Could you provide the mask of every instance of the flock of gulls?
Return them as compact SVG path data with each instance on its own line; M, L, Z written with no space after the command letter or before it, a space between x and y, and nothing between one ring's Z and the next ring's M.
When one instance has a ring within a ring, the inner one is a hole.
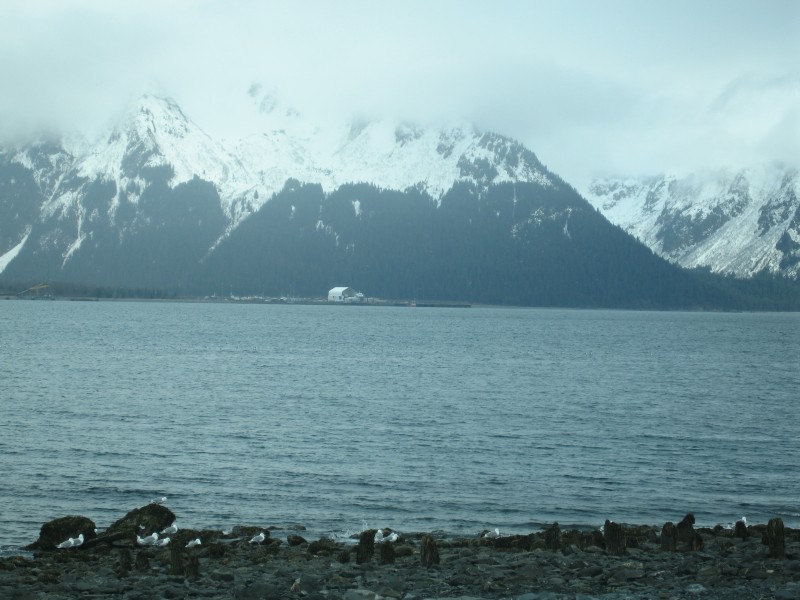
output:
M136 535L137 545L144 546L167 547L171 541L170 535L177 533L179 529L175 522L166 528L160 532L154 532L144 537ZM384 537L383 530L379 529L375 532L374 543L395 543L399 538L398 533L394 532ZM60 549L66 549L75 548L83 544L84 540L82 532L77 538L69 538L56 546ZM261 531L249 540L248 544L262 544L267 538L265 532ZM185 547L190 549L202 544L201 538L195 538L187 543ZM167 500L167 496L162 497L151 500L150 504L164 504ZM223 534L228 534L231 532L223 530ZM499 534L499 530L495 530ZM141 528L145 527L140 525Z
M143 538L137 535L136 540L138 545L143 546L165 547L171 543L170 535L174 535L180 528L174 523L160 532L154 532ZM82 533L75 538L70 537L56 546L60 549L76 548L84 544L84 537ZM374 538L374 543L395 543L399 538L398 533L394 532L385 537L382 529L377 529ZM248 544L262 544L267 538L265 532L261 531L249 540ZM496 528L492 531L486 531L481 535L485 538L501 538L500 530ZM185 547L190 549L202 544L200 537L187 542ZM151 504L164 504L168 497L164 496L150 501ZM741 520L746 526L746 517L742 516ZM230 531L223 530L222 534L229 535ZM735 524L728 524L728 528L732 529ZM366 521L363 526L368 529Z

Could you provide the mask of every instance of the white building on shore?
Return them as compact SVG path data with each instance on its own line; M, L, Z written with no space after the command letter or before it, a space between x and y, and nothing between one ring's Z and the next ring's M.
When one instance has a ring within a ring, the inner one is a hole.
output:
M360 303L364 301L364 295L349 287L333 287L328 294L328 301L336 303Z

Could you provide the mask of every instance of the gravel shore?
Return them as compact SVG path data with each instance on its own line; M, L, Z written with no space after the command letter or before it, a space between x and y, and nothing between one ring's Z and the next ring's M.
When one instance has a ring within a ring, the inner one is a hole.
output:
M102 534L87 533L86 541L76 548L56 549L44 530L27 555L0 558L0 599L120 598L130 600L189 598L261 599L266 598L342 598L350 600L448 598L511 598L521 600L575 600L639 598L800 599L800 530L779 528L780 541L772 524L696 530L685 518L674 531L668 527L618 525L609 522L599 531L560 530L557 526L527 535L504 536L482 531L472 537L450 536L443 532L400 534L394 542L376 540L377 529L363 532L356 541L306 540L302 526L289 529L238 527L231 532L178 530L164 547L138 545L136 535L146 533L145 507L132 512ZM158 524L163 530L175 516L159 506ZM253 536L264 531L262 543L250 543ZM387 539L392 532L386 528L377 537ZM189 549L186 545L197 538L201 543Z

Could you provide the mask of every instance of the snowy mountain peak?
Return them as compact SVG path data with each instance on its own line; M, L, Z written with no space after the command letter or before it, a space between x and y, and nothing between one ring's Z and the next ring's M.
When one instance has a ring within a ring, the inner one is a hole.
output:
M532 153L517 143L498 135L480 133L469 123L458 123L439 128L426 128L394 119L365 120L357 119L344 124L323 126L308 122L296 111L285 105L274 94L258 98L260 114L258 123L260 132L239 142L235 151L255 177L263 198L267 199L282 189L287 178L319 184L328 192L346 183L368 182L382 188L404 190L413 187L422 189L438 200L458 181L470 181L482 186L507 181L535 181L543 185L551 184L550 175Z
M125 191L127 201L136 203L141 192L150 180L165 179L172 188L196 177L214 183L218 189L224 210L234 222L241 211L241 198L246 195L249 179L241 162L188 118L174 100L150 94L143 94L104 141L88 148L82 156L77 157L76 172L78 176L91 181L96 179L115 183L117 194L111 210L118 204L120 191Z

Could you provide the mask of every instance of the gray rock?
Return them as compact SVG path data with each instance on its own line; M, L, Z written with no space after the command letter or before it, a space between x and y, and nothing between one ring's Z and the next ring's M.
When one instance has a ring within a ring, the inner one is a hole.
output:
M582 569L577 573L578 577L587 578L592 578L602 574L604 569L598 565L592 565Z
M55 550L57 545L65 541L69 538L76 538L83 533L85 541L94 537L96 525L92 520L82 516L71 515L55 519L46 523L41 527L39 537L37 541L27 546L26 550Z
M282 596L286 590L278 587L277 584L265 582L255 582L246 586L239 588L234 591L234 597L238 600L261 600L265 598L278 598Z
M800 589L796 588L786 588L779 590L775 591L775 600L800 600Z

